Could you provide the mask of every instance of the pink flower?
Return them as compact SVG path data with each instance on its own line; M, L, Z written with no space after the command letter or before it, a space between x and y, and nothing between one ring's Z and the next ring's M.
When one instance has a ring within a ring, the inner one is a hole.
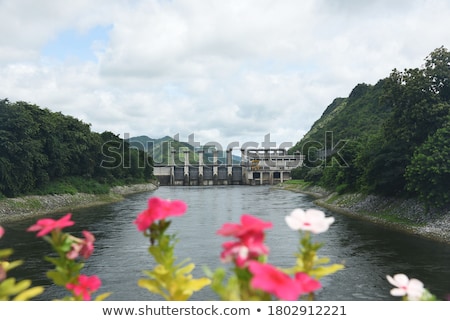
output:
M221 254L221 259L223 263L227 262L234 261L238 267L245 267L250 260L256 260L259 256L263 255L268 254L269 250L268 249L263 242L264 242L264 233L247 233L246 235L242 236L239 240L234 242L226 242L222 244L224 250Z
M76 297L81 295L84 301L89 301L91 298L91 293L94 292L100 288L101 284L101 280L95 275L93 276L79 275L78 279L76 283L70 283L66 285L67 290L72 290Z
M71 226L75 224L74 222L70 220L72 215L73 214L69 213L65 215L65 216L58 220L49 219L47 218L38 220L36 224L31 226L26 230L29 231L40 231L37 235L37 237L41 237L46 235L52 231L56 229L61 229L65 227Z
M408 300L416 301L420 299L424 293L424 286L422 282L416 279L410 279L404 274L397 274L392 277L388 275L386 277L388 281L392 285L396 287L396 288L391 289L390 294L393 296L407 296Z
M92 254L94 250L94 244L95 238L93 234L88 231L82 231L83 236L84 234L85 239L83 240L82 247L80 251L80 255L84 257L85 259L89 258Z
M287 274L283 272L271 265L266 263L261 263L257 261L253 261L249 263L249 269L253 276L250 283L253 288L261 290L274 295L282 300L297 300L300 295L312 292L320 288L321 286L320 282L311 278L305 273L297 273L293 279Z
M1 239L4 234L4 229L1 225L0 228L0 237Z
M74 259L78 257L79 255L83 256L84 259L88 259L92 254L94 250L94 244L95 238L93 234L88 231L82 231L83 235L84 235L85 239L82 239L74 238L74 241L71 245L71 251L68 252L66 256L69 259Z
M300 284L303 289L303 293L308 293L313 292L321 288L321 283L313 278L310 277L307 273L299 272L297 273L296 273L294 277L298 284Z
M334 217L325 217L324 212L314 209L308 209L306 212L301 209L295 209L290 215L285 217L285 221L290 228L294 230L298 230L309 231L315 234L318 234L327 231L329 227L334 221Z
M224 250L221 254L221 260L224 262L234 261L238 267L243 267L247 266L249 261L257 259L261 255L268 254L268 249L264 244L264 230L273 226L271 222L266 222L248 214L243 214L241 217L241 224L231 223L225 223L216 233L223 236L233 236L239 239L237 241L229 242L225 242L222 246Z
M187 209L187 204L180 200L175 200L171 201L162 199L157 197L153 197L148 200L148 208L139 214L134 222L136 224L139 231L144 231L152 225L154 221L164 219L170 216L180 216L184 214Z
M2 267L4 266L0 264L0 281L3 281L6 277L6 270Z
M241 224L231 223L225 223L216 233L223 236L229 236L240 237L248 233L262 232L264 230L272 227L272 223L261 220L251 215L247 214L243 214L241 217Z

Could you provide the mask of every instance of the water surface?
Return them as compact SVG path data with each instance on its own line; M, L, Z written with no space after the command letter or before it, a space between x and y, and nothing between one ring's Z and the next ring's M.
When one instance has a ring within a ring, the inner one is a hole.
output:
M76 222L76 226L66 229L78 236L84 228L96 235L96 249L87 263L83 273L88 275L97 274L103 281L101 292L113 292L108 300L121 301L161 300L158 296L152 294L136 285L138 279L143 276L141 270L152 268L152 258L147 254L148 240L136 228L133 222L139 212L146 208L147 199L152 196L184 200L188 205L188 212L182 217L173 218L170 230L177 233L180 240L176 247L176 253L179 259L190 258L198 265L194 272L195 277L204 276L202 265L213 269L222 265L219 259L222 241L229 240L215 234L225 222L238 222L242 213L248 213L273 222L274 227L267 232L267 244L270 249L269 262L282 267L288 267L294 264L293 254L298 245L298 234L287 227L283 219L295 208L318 208L309 196L288 191L272 189L268 186L234 186L196 187L161 187L156 191L133 195L118 203L73 211L73 218ZM422 280L426 287L443 299L450 291L450 249L448 245L397 232L320 208L329 216L335 216L335 222L326 233L315 236L316 240L325 243L318 255L331 257L331 263L345 263L345 269L322 279L323 289L318 291L317 300L396 300L388 294L391 287L386 280L386 274L403 273ZM44 284L48 289L37 299L46 300L63 297L65 292L56 286L50 284L44 273L52 266L41 258L51 253L49 245L24 229L36 222L36 218L19 222L5 224L6 233L0 244L1 248L10 247L15 248L15 258L26 258L25 264L16 271L15 275L32 279L34 284ZM205 289L193 295L192 300L213 300L218 299L210 289ZM57 218L66 213L59 213L53 217Z

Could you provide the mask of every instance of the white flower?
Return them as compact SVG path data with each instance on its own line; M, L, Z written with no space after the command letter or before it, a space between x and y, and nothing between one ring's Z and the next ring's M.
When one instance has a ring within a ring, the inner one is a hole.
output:
M325 217L324 212L314 209L308 209L306 212L301 209L294 209L290 215L285 217L285 221L290 228L294 230L298 230L309 231L315 234L321 233L327 231L329 227L334 221L334 217Z
M407 296L408 300L415 301L420 300L425 290L422 282L416 279L410 279L404 274L397 274L392 277L388 275L386 277L388 281L392 285L396 287L396 288L391 289L390 294L393 296Z

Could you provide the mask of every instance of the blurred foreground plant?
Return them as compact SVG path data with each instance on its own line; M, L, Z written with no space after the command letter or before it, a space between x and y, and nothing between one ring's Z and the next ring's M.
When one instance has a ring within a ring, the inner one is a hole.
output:
M27 279L19 281L12 277L7 278L7 273L13 269L23 264L23 260L16 260L9 263L8 259L13 253L13 249L0 249L0 301L4 301L9 300L19 301L28 300L37 296L43 292L44 288L41 286L31 287L31 280ZM5 232L3 228L0 225L0 239L2 238Z
M52 249L56 252L57 256L46 256L44 259L53 264L56 268L47 272L47 277L51 279L53 283L64 288L70 292L70 295L64 297L62 300L71 301L87 301L91 300L91 295L99 289L101 285L101 281L96 275L88 276L81 273L85 260L89 258L94 250L94 245L95 237L88 231L83 231L84 239L75 237L69 233L64 233L62 229L76 224L71 219L71 214L69 213L57 220L47 218L39 220L26 230L30 232L37 232L37 237L41 237L51 245ZM101 301L108 297L111 293L105 293L97 296L94 300Z
M143 232L144 236L149 238L150 244L148 251L157 264L152 270L146 270L142 272L149 278L141 279L137 282L139 286L146 289L151 292L162 296L165 300L172 301L178 301L190 299L193 293L210 284L210 280L207 278L194 279L191 273L195 267L194 263L189 263L189 259L177 263L174 251L177 240L175 236L166 233L172 221L166 219L171 216L181 216L187 211L187 205L182 201L177 200L171 201L158 198L151 198L148 202L148 208L139 214L134 222L139 231Z
M391 285L395 286L395 288L391 289L390 294L393 296L397 296L402 297L402 301L435 301L436 299L435 295L431 294L425 287L424 289L424 284L419 280L414 278L410 279L403 273L399 273L392 277L388 275L386 277L388 281Z
M322 243L313 241L313 236L327 231L334 221L334 217L326 217L323 212L315 209L304 210L296 209L284 218L288 226L299 233L299 246L294 254L295 262L291 267L277 267L269 263L269 249L265 244L265 230L272 228L272 223L248 214L242 214L239 223L226 223L217 231L217 235L233 238L223 243L220 258L223 264L231 263L231 268L227 269L221 267L213 271L205 266L204 270L206 277L195 279L192 274L195 266L188 258L178 263L175 254L175 246L178 241L175 235L167 232L171 224L169 217L185 215L188 206L181 200L170 201L155 197L148 199L148 207L138 215L134 222L138 230L149 239L150 245L147 250L156 263L153 269L143 271L147 278L138 279L138 285L170 301L188 300L194 293L209 285L221 300L315 300L315 292L322 287L321 278L335 273L344 268L343 264L329 264L330 258L317 256ZM101 286L101 281L96 275L88 276L81 273L87 259L91 256L94 250L95 236L88 231L82 231L83 238L76 237L61 230L74 224L69 213L57 220L47 218L39 220L26 231L34 232L50 244L57 256L45 256L46 260L54 265L54 269L47 272L47 276L57 285L69 291L70 295L65 296L62 300L91 300L92 296ZM8 258L13 254L13 249L0 249L0 300L31 300L45 290L42 286L32 287L30 279L17 282L15 278L7 277L7 273L24 262L20 260L9 262ZM429 301L437 298L424 287L422 282L400 273L393 276L386 276L389 283L395 287L390 292L392 296L400 297L404 300L415 300ZM111 293L105 293L96 296L94 300L98 301L106 299ZM6 231L0 225L0 240Z
M313 300L315 291L321 288L321 283L317 280L322 277L336 272L344 267L341 263L328 266L322 265L329 262L328 258L318 259L316 252L323 244L312 243L310 232L317 233L325 232L335 218L326 218L323 212L315 210L310 210L306 212L296 208L290 215L286 217L286 221L293 230L300 230L300 247L296 255L296 264L290 268L280 268L267 263L269 250L263 242L265 237L263 230L273 227L271 222L266 222L247 214L241 215L241 224L225 223L217 233L221 235L234 237L238 240L223 243L223 251L220 257L224 263L233 262L231 275L227 280L226 277L229 273L223 268L218 268L215 272L207 271L213 281L212 287L222 300L270 300L274 298L282 300L297 300L303 297Z

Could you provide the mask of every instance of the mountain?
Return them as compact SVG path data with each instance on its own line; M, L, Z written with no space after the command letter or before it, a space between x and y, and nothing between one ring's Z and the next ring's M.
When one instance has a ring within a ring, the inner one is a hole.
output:
M302 179L338 192L361 192L388 196L417 198L425 203L427 207L450 207L450 196L448 190L450 174L450 52L444 46L432 51L425 59L425 63L420 68L411 68L401 71L394 69L388 77L380 80L374 85L358 84L347 98L336 98L325 110L322 115L298 143L290 149L291 153L299 151L305 156L304 166L293 172L293 177Z
M184 165L184 151L189 149L189 164L198 164L199 161L198 156L198 150L204 150L204 164L213 164L213 146L203 146L195 148L195 147L186 142L181 142L171 137L167 136L155 139L144 135L140 136L132 137L128 139L130 146L146 151L153 159L155 165L169 165L170 150L175 150L175 163L179 165ZM218 164L226 164L226 151L218 151ZM233 164L240 162L240 157L233 155Z
M290 153L300 151L306 154L302 149L305 144L313 142L325 146L331 145L330 139L333 138L333 144L335 144L340 140L353 139L371 135L378 131L391 112L391 107L382 101L386 79L378 81L377 85L359 84L355 87L347 98L335 98L331 104L327 107L320 118L313 124L311 128L297 144L290 149Z

